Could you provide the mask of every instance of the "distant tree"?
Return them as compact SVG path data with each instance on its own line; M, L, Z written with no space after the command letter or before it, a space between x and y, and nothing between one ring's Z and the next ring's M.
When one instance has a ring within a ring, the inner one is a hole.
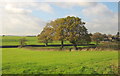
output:
M52 30L47 24L46 26L41 33L37 36L39 41L40 42L46 43L45 44L46 47L50 41L51 43L52 41Z
M96 42L96 45L98 45L98 43L104 39L103 35L101 33L97 32L98 33L94 33L91 38L92 38L92 40Z
M28 41L24 38L23 38L21 39L20 40L20 46L21 48L25 46L26 45L26 41Z
M119 39L120 36L120 33L118 31L116 35Z
M120 33L118 32L117 31L116 37L116 41L119 42L120 40Z
M92 33L89 33L89 36L92 36Z
M105 41L109 41L108 36L105 34L103 34L103 40Z
M5 37L5 35L1 35L4 37Z
M110 34L107 35L108 38L112 38L114 36Z
M109 40L109 41L113 41L115 38L112 34L108 34L107 36Z
M106 34L103 34L104 39L105 38L108 38Z
M117 39L116 39L118 46L119 51L120 49L120 32L117 32L116 37L117 35Z

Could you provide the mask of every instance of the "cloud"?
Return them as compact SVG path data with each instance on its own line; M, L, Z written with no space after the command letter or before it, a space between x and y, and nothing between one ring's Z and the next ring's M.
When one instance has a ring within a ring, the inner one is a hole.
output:
M22 12L26 10L27 12L31 12L33 10L43 11L47 13L53 13L54 10L53 9L50 4L51 3L43 2L2 2L1 4L0 2L0 7L4 7L2 8L6 7L4 8L8 10L11 11L9 10L16 12L17 13L18 12Z
M13 13L31 13L33 11L28 9L18 8L16 7L11 4L7 4L5 7L6 12Z
M1 18L2 24L2 33L0 34L11 35L35 35L39 34L45 25L46 22L43 20L37 17L33 16L32 16L31 12L32 14L32 10L28 8L29 6L28 7L26 3L26 7L24 3L20 4L22 3L19 4L18 2L18 5L14 3L8 3L5 5L0 7L2 7L2 20ZM25 6L22 6L23 5Z
M32 34L36 35L41 32L42 28L45 26L45 22L44 21L40 19L29 15L19 14L5 14L7 15L3 16L3 20L2 20L4 24L3 23L2 31L3 29L2 33L4 34L17 35L34 35Z
M93 7L89 7L85 9L82 10L82 12L87 19L89 19L89 22L87 22L86 26L89 30L91 32L98 32L107 33L111 34L109 33L113 34L117 34L116 33L118 30L118 14L110 10L106 5L100 3L98 4L97 5Z
M101 16L105 16L110 17L108 16L113 15L113 12L105 5L100 3L95 6L93 7L88 7L87 9L83 9L82 13L83 11L83 14L86 13L84 14L90 17L96 17Z
M64 8L68 8L66 9L71 8L78 6L81 7L88 7L93 6L97 4L96 2L61 2L57 3L52 3L58 6Z
M77 4L80 6L84 7L88 7L97 5L97 2L78 2Z
M47 3L38 3L36 6L37 9L40 10L50 13L53 13L53 8Z
M112 10L108 8L105 4L94 2L83 2L73 3L67 2L69 3L58 3L59 7L66 8L66 9L69 8L73 8L73 9L77 6L81 7L85 7L81 10L83 11L77 12L80 13L82 12L83 16L82 18L85 20L86 24L85 26L88 28L88 31L94 33L94 32L98 32L110 34L110 33L112 34L116 34L116 33L118 30L118 13L116 12L110 11ZM76 14L70 14L70 16L76 16ZM81 16L78 14L77 14L77 16ZM67 14L66 16L68 16Z
M51 5L56 6L67 9L71 8L73 9L77 6L81 8L83 6L82 11L78 12L78 13L82 12L84 16L83 18L87 19L89 20L84 22L86 22L86 26L89 30L87 31L91 32L95 32L110 33L116 33L116 32L118 29L118 17L117 13L116 13L112 11L105 5L101 3L91 2L66 2L52 3L48 3L30 2L21 2L15 3L7 2L5 3L0 3L0 8L3 10L1 11L0 9L0 13L2 12L2 19L0 21L2 21L3 24L2 28L3 32L0 34L6 34L23 35L30 35L34 34L36 35L41 32L41 31L45 25L46 22L40 18L33 16L32 14L35 10L40 11L42 11L48 13L55 13L55 11ZM74 14L71 13L67 15L74 16L76 16L76 13ZM78 14L77 14L78 17L80 15Z
M10 2L118 2L120 0L1 0L1 2L7 2L5 1Z

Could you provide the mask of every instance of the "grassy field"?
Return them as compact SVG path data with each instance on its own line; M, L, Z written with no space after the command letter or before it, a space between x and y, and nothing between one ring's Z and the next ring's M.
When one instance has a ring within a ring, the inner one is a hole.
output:
M2 53L2 70L3 74L116 74L118 70L117 68L118 66L118 52L116 51L76 51L72 52L62 51L35 51L31 49L21 48L3 48Z
M19 42L21 38L26 38L27 42L26 41L27 45L44 45L44 43L39 43L37 37L33 37L19 36L5 36L0 38L2 38L2 45L20 45L20 43ZM48 44L61 44L60 41L55 41L51 43ZM65 41L65 44L71 44L67 41Z
M37 44L41 44L39 43L38 42L37 37L32 37L18 36L5 36L0 38L2 38L2 45L20 45L20 43L19 42L21 38L26 38L27 40L27 44L32 45Z
M20 45L19 41L20 41L21 38L26 38L27 40L26 44L27 42L27 45L44 45L44 43L39 43L37 37L33 37L19 36L3 36L5 37L0 36L0 37L2 40L2 45L7 45L5 46L10 45ZM61 42L59 41L53 41L52 43L48 43L49 45L52 44L61 44ZM64 44L72 44L70 42L66 41L65 40ZM93 43L95 42L90 42Z

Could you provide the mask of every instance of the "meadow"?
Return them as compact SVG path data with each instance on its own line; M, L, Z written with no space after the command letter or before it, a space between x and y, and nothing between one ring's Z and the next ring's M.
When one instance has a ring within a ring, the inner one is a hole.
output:
M27 39L27 44L32 45L37 44L41 44L37 42L39 41L38 40L37 37L33 37L19 36L6 36L2 37L1 35L2 43L2 45L20 45L19 41L20 43L20 39L25 38Z
M29 45L46 45L43 43L39 42L37 37L35 36L31 37L25 36L3 36L5 37L0 36L0 37L2 40L2 45L5 46L16 45L20 45L20 39L25 38L27 40L26 44ZM62 43L59 41L54 41L50 43L47 44L51 45L60 44ZM64 44L72 44L68 41L64 41ZM95 42L91 42L91 44L95 44Z
M2 73L5 74L117 74L118 72L118 52L113 50L113 51L93 51L75 51L71 52L65 51L59 51L37 50L30 49L24 48L3 48L2 51Z
M2 40L2 44L3 46L14 45L20 45L19 41L20 43L20 39L25 38L27 40L26 44L29 45L44 45L44 43L42 43L38 42L38 38L35 36L31 37L25 36L3 36L5 37L0 36L0 37ZM50 44L61 44L60 41L54 41L51 43L47 43ZM67 41L65 41L65 44L72 44Z
M61 47L49 46L45 47L33 47L15 48L2 48L2 74L118 74L118 51L114 50L94 50L96 49L86 50L85 49L78 51L74 51L70 52L69 49L70 48L74 47L72 46L64 46L65 50L57 50ZM0 36L0 37L2 40L2 45L5 46L20 45L19 41L20 41L21 38L26 38L27 40L27 45L44 45L44 43L39 43L37 37L18 36L3 36L5 37ZM60 41L54 41L51 43L48 44L61 44ZM71 44L67 41L66 40L64 44ZM90 47L88 46L77 46L80 47ZM93 42L91 42L91 44L96 44Z

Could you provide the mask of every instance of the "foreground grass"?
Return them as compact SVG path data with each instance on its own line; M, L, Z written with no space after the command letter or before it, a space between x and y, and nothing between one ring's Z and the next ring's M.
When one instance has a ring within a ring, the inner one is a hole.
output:
M57 51L36 51L30 50L23 48L22 49L18 48L3 48L2 52L3 64L2 70L3 74L116 74L118 70L117 68L118 66L118 55L117 51L81 51L75 52Z

